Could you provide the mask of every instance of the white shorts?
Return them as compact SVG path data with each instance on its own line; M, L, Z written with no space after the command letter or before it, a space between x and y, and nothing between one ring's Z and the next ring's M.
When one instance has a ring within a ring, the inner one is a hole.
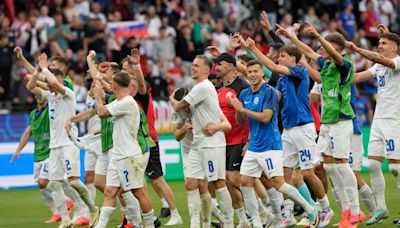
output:
M301 170L305 170L313 168L319 164L319 158L317 154L319 152L315 139L316 141L317 136L314 123L310 123L305 125L295 127L283 130L282 138L283 154L283 166L286 167L295 169L300 168Z
M351 148L349 156L349 163L352 170L357 171L361 171L362 165L363 156L364 152L363 147L363 139L362 134L353 134L351 137Z
M223 180L225 179L225 170L226 152L226 148L224 145L223 147L207 148L195 149L191 149L190 153L188 154L186 170L186 178L190 178L206 180L210 181Z
M86 150L85 157L85 171L95 171L96 169L96 164L99 157L102 153L101 152L101 142L99 138L98 140L94 141L87 146L91 148L91 150Z
M48 180L49 179L49 175L48 168L49 170L48 163L49 158L46 159L38 162L34 162L34 181L37 182L40 180L38 179L44 179Z
M51 149L48 164L49 162L49 180L65 180L65 173L69 177L80 177L80 150L74 145L67 145L69 146L64 146L56 148Z
M138 155L118 160L111 160L108 168L106 180L106 186L118 187L122 187L123 190L126 191L134 189L138 189L144 187L144 179L143 158L142 153Z
M248 150L244 156L240 169L240 174L243 175L257 178L261 177L263 171L269 179L276 176L283 176L283 169L282 150L273 150L262 152L253 152Z
M182 157L183 171L185 178L186 176L187 164L187 160L189 155L190 147L185 146L181 144L181 151Z
M391 159L400 160L400 120L388 119L374 119L371 129L369 141L368 152L368 156L375 156L386 157L387 159Z
M100 175L107 175L107 172L110 160L111 160L110 158L112 151L112 149L111 149L106 152L108 153L101 153L98 157L95 167L95 174Z
M322 153L327 156L331 156L337 159L348 159L350 151L350 144L351 136L353 133L353 125L352 120L341 120L336 123L328 124L321 124L321 126L318 141L318 145Z

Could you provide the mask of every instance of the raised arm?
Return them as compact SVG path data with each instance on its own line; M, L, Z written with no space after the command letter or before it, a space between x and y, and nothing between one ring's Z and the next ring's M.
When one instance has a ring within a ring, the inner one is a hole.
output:
M63 84L62 84L57 80L56 76L52 73L51 73L47 67L48 63L47 59L47 55L44 53L42 53L38 58L39 67L42 69L43 74L44 74L49 85L50 86L56 91L64 95L65 93L66 95L66 89Z
M320 57L320 55L316 53L313 49L298 39L297 34L296 36L295 31L293 31L290 33L281 26L277 24L276 26L278 27L277 31L276 32L277 35L281 35L291 40L291 41L306 57L315 61Z
M287 67L280 65L276 64L262 53L255 45L255 44L254 40L249 37L248 37L246 41L244 41L243 37L240 36L240 40L242 44L246 49L251 51L256 55L258 60L266 67L275 74L282 75L290 76L292 74L291 73Z
M261 26L265 29L263 31L265 36L269 35L268 36L273 40L273 43L279 43L284 44L283 40L277 36L273 30L268 17L267 13L264 11L263 11L260 16L261 16L260 22Z
M41 98L42 96L42 92L43 90L37 86L37 82L41 69L39 68L38 70L34 72L32 76L28 82L26 86L27 89L38 97Z
M321 44L323 46L325 50L332 58L337 64L342 65L343 65L344 62L343 59L341 52L339 52L326 40L325 40L311 24L306 23L305 27L304 28L304 33L314 36Z
M146 84L143 73L141 68L140 61L140 53L138 49L136 48L135 48L131 50L131 55L128 56L129 60L129 62L132 66L133 74L136 76L138 84L138 93L142 95L144 95L147 93L147 89Z
M28 61L27 60L24 56L22 50L18 45L17 47L15 47L14 51L16 54L17 58L24 67L28 72L28 73L33 74L35 72L36 68Z
M101 85L102 84L96 84L93 89L93 93L95 98L96 109L97 115L101 118L106 118L111 116L111 114L105 105L104 105L102 97L104 93L103 94L103 89Z
M320 83L321 81L320 72L318 71L309 64L306 59L304 55L303 55L299 62L299 64L307 68L309 75L310 78L315 82L316 82Z
M96 65L94 59L96 55L96 52L92 50L90 50L86 58L89 70L89 73L91 77L93 80L100 79L102 78L102 74L97 70Z
M30 138L32 131L30 124L25 130L19 142L17 149L11 158L9 162L10 164L14 162L15 158L19 158L20 154L22 150L26 145Z
M346 46L352 50L359 53L366 58L375 63L378 63L393 69L396 67L392 59L386 57L381 54L377 53L378 52L371 51L361 48L357 46L352 42L346 42Z

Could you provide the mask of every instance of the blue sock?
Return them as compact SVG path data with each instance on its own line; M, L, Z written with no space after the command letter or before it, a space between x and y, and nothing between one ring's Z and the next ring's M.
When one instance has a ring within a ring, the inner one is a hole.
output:
M309 190L306 184L304 183L303 185L299 186L296 187L299 192L308 203L312 206L316 205L315 204L315 202L312 198Z

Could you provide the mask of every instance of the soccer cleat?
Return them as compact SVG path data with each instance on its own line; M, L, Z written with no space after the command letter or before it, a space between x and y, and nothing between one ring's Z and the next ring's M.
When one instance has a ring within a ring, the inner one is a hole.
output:
M160 215L157 217L161 218L165 218L169 216L170 216L171 212L170 213L170 208L162 208L160 212Z
M123 212L122 216L123 220L121 224L116 227L118 228L125 228L125 225L128 224L126 217L126 216Z
M220 222L215 220L213 220L212 219L211 224L214 228L221 228L222 226Z
M72 227L72 223L71 220L67 219L69 220L62 221L59 225L58 228L71 228Z
M272 222L275 216L269 211L269 210L265 213L260 214L260 218L262 223L264 227L269 227L269 226Z
M99 216L100 212L98 207L96 205L96 209L95 211L91 211L90 214L90 225L88 226L92 227L95 227L97 225L99 218Z
M284 221L282 219L277 217L278 216L275 216L272 222L270 227L279 228L283 228L285 227L282 222Z
M161 227L161 222L158 217L154 216L153 219L154 223L154 227L156 228Z
M350 224L349 222L350 227L357 227L357 225L361 223L361 222L365 220L366 217L364 213L360 210L360 213L356 215L350 215Z
M83 216L74 221L72 223L73 226L88 226L90 222L88 218Z
M327 227L329 224L334 215L334 211L330 208L329 208L322 210L320 213L320 222L318 227L321 228Z
M50 219L44 222L46 224L59 222L61 221L61 217L60 214L54 214Z
M289 213L284 213L283 218L282 225L285 227L290 227L295 226L297 222L292 213L290 212L292 211L286 211Z
M366 225L370 225L375 224L380 222L380 220L381 220L388 217L389 216L389 212L388 210L378 209L377 209L372 216L366 223Z
M314 207L314 210L310 213L308 214L307 218L308 218L310 222L310 226L309 227L313 228L318 227L319 223L319 211L317 207Z
M341 217L341 219L338 226L340 228L346 228L350 226L350 220L349 222L350 216L350 209L346 209L348 210L343 211Z
M164 225L167 226L171 226L183 224L183 222L181 216L178 214L172 214L170 220Z
M303 217L300 222L297 223L296 226L300 226L309 227L311 223L307 217Z

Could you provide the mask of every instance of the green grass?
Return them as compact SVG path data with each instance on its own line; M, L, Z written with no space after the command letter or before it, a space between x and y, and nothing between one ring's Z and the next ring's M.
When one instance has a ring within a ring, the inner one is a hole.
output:
M36 189L22 189L20 190L10 190L0 191L0 227L8 228L15 227L46 228L57 227L56 223L48 225L42 222L50 217L50 212L42 202L39 191ZM394 227L392 220L399 216L400 204L399 191L397 190L395 181L393 177L387 173L385 174L386 182L386 200L392 215L380 225L375 225L375 227ZM187 207L186 194L183 182L169 182L170 185L175 195L179 211L184 221L184 224L176 227L189 227L189 219ZM161 205L154 191L150 188L149 193L151 198L157 215L158 215ZM117 210L114 214L107 227L115 227L121 222L121 213ZM332 224L337 223L340 218L340 213L333 199L331 192L329 192L329 198L336 215L333 220ZM97 192L97 204L101 206L102 200L101 193ZM363 174L365 180L369 180L369 174ZM362 209L365 213L367 211L362 202L361 203ZM162 219L162 223L164 224L169 220L168 219ZM367 227L364 223L358 227Z

